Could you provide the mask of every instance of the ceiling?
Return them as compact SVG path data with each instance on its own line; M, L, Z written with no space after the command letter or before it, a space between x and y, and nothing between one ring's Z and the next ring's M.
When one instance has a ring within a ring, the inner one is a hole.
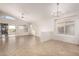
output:
M51 22L51 18L52 20L55 16L56 18L57 12L57 3L0 3L0 11L6 13L8 15L10 15L14 17L19 20L24 20L24 21L33 23L34 22L40 24L38 23ZM59 3L59 8L58 6L59 10L58 8L59 12L59 15L63 17L63 14L67 14L77 12L79 11L79 4L77 3ZM25 18L22 18L22 14L23 16Z
M24 15L23 14L24 19L22 20L28 21L26 22L31 22L39 20L44 17L47 17L49 13L48 9L49 11L49 6L53 4L32 4L34 3L30 4L26 3L27 4L23 3L25 4L19 4L15 3L17 4L11 3L13 4L8 3L10 4L7 3L5 4L0 4L0 10L7 13L8 14L9 14L19 19L22 19L21 16L22 18L22 12Z

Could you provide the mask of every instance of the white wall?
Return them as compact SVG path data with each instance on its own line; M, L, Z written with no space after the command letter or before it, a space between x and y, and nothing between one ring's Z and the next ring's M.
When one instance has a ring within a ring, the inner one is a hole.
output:
M52 38L51 34L52 34L53 31L54 33L54 28L53 30L54 26L54 22L52 18L51 20L39 21L36 23L31 24L33 25L33 29L35 32L35 34L32 34L41 38L39 39L42 41L46 41L51 39Z

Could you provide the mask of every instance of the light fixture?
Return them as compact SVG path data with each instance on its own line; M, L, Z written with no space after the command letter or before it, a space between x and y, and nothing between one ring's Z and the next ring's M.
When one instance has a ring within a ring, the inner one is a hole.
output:
M57 3L57 17L59 17L59 3Z
M20 14L22 15L21 18L24 19L24 13Z

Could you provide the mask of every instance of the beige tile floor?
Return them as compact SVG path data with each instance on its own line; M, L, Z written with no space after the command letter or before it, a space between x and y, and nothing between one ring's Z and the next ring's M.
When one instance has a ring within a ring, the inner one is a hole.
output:
M77 45L72 44L63 42L50 39L49 41L42 42L41 43L40 38L32 36L20 36L16 37L2 38L0 40L0 55L3 56L79 56L79 46Z

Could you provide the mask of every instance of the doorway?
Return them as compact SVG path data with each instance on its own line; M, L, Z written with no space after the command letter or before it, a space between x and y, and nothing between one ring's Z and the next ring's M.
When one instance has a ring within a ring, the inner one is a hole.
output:
M8 24L2 23L0 23L0 37L8 37Z

